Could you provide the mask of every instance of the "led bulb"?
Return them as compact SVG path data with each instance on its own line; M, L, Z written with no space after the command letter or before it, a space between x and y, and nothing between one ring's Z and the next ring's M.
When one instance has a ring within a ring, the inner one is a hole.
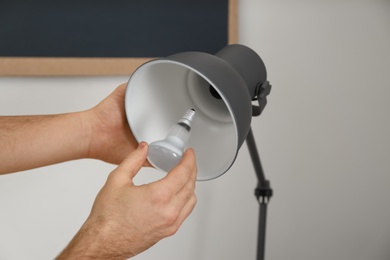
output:
M168 172L175 166L176 166L181 159L183 155L185 146L190 137L191 127L195 114L195 109L189 109L177 123L172 126L166 138L149 144L148 155L148 161L156 168Z

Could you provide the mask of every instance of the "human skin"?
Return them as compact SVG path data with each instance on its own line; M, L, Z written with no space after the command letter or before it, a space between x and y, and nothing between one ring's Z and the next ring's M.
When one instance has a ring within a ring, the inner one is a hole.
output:
M55 115L17 116L10 116L0 117L0 155L1 161L0 174L15 172L76 159L89 158L98 159L109 163L118 164L131 152L135 150L138 144L128 126L124 110L124 98L126 85L122 85L96 106L91 109L79 112ZM145 161L145 166L150 165Z
M148 146L145 142L137 143L128 125L124 110L124 98L126 86L122 84L112 93L95 107L85 111L56 115L22 116L0 116L0 174L11 173L72 160L87 158L92 158L115 164L120 164L109 176L105 184L97 196L89 216L79 231L62 253L56 258L61 259L125 259L140 253L164 238L173 235L191 212L196 204L195 185L197 172L195 154L191 148L186 151L181 162L163 178L150 184L135 186L132 180L142 166L151 166L146 158Z
M95 201L90 215L78 233L57 259L126 259L136 255L152 246L162 239L176 233L182 223L192 211L196 203L196 198L194 192L196 177L195 155L192 149L188 149L185 153L182 161L161 180L147 185L135 186L132 180L145 162L147 154L147 143L141 143L138 149L131 153L109 176L106 183L99 193Z

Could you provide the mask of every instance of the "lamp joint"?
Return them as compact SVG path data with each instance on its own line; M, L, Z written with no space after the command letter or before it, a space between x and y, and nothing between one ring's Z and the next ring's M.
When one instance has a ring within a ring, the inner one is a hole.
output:
M267 204L270 200L273 194L273 191L271 187L270 186L270 182L267 180L266 182L261 184L259 183L255 190L255 195L260 204L261 203Z
M271 84L268 82L270 81L266 81L262 83L258 83L257 88L256 86L255 96L253 99L253 100L257 100L259 104L258 106L252 106L252 116L258 116L261 114L265 107L267 103L267 96L270 94L271 90Z

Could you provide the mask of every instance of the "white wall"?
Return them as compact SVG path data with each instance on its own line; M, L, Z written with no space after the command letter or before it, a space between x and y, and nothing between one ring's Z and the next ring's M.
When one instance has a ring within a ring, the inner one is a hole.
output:
M253 128L267 176L271 181L275 194L269 206L266 259L299 259L382 260L390 258L390 153L390 103L387 99L390 95L390 2L383 0L306 1L302 0L239 0L240 42L254 48L265 61L273 88L268 105L263 115L253 120ZM0 177L0 259L51 259L65 246L86 218L95 196L113 166L93 160L81 160ZM213 181L197 183L198 205L178 234L161 242L148 251L134 258L138 260L159 259L191 259L195 260L236 259L255 259L258 209L253 193L256 181L245 144L234 166L227 174ZM117 84L126 81L127 77L117 78L0 78L0 114L32 114L70 112L91 107L113 90ZM144 169L138 178L139 183L156 180L156 171Z

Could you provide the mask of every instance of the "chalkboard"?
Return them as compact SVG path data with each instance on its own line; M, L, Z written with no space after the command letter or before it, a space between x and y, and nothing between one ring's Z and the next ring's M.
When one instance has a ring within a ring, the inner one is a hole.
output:
M237 0L109 0L59 0L55 1L45 0L0 0L0 75L112 75L129 74L142 63L154 57L162 57L184 51L199 51L214 53L230 43L236 42L237 34L237 10Z

